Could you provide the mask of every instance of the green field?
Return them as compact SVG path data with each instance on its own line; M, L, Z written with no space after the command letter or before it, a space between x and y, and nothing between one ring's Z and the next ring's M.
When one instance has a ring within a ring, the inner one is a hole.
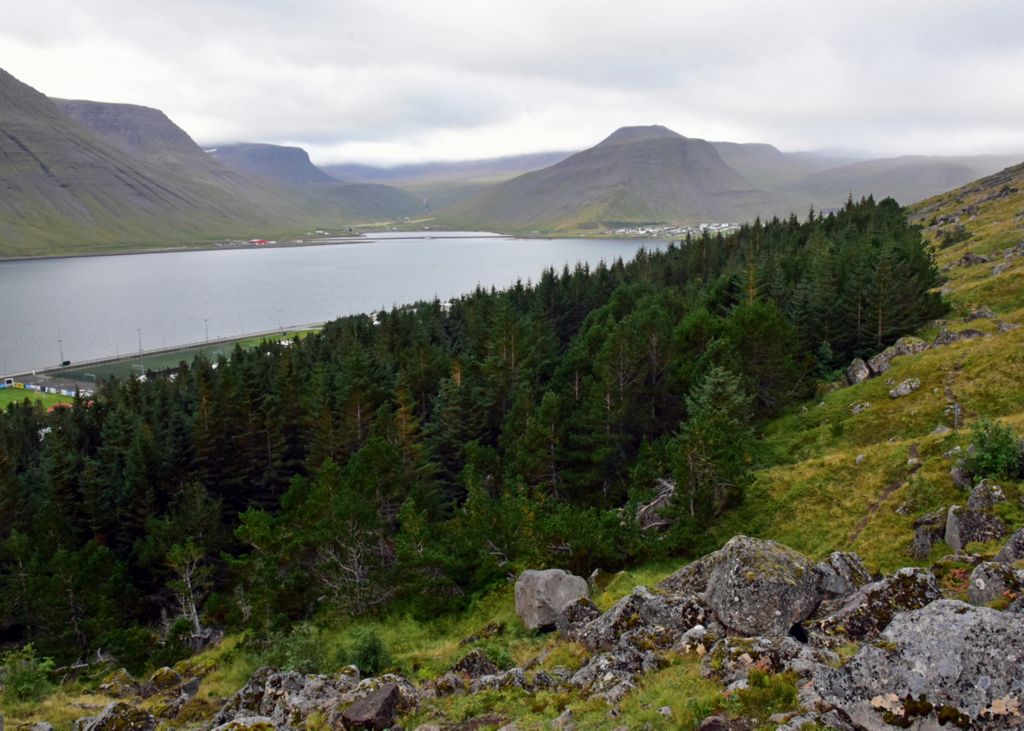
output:
M41 401L43 405L48 407L58 403L70 403L73 399L64 396L35 392L24 389L5 388L0 390L0 410L6 409L9 404L21 401L27 399L34 401Z

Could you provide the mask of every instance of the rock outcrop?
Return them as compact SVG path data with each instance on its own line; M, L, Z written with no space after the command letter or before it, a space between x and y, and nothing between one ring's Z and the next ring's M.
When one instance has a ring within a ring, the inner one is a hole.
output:
M229 699L214 718L214 725L226 724L237 719L251 717L265 717L270 719L278 729L303 729L306 720L311 713L318 712L326 716L347 694L355 690L360 682L359 673L355 667L351 666L334 675L305 675L295 672L285 672L266 667L257 670L242 689Z
M968 591L968 599L971 604L982 605L1001 599L1012 599L1016 597L1024 585L1024 572L1016 571L1006 564L991 562L982 562L975 567L971 573Z
M898 613L919 608L941 598L941 593L934 575L922 569L914 568L902 568L893 575L867 585L844 599L823 604L814 623L816 628L828 635L837 635L850 639L862 640L874 637L884 630Z
M892 399L897 399L905 397L916 391L920 388L921 384L920 380L916 378L910 378L901 382L889 391L889 397Z
M1024 559L1024 528L1014 533L1000 551L996 555L993 560L997 562L1006 563L1010 563Z
M72 731L153 731L158 723L152 714L133 705L123 702L114 702L105 707L98 716L81 718L75 721L72 727Z
M560 569L550 569L542 571L532 570L524 571L515 583L515 596L516 612L528 629L551 629L555 627L559 615L568 603L576 599L589 596L589 588L585 579Z
M372 729L376 731L382 731L392 726L401 701L401 694L396 684L390 683L379 687L375 691L346 708L341 715L342 723L345 729Z
M1001 486L991 483L988 479L984 479L972 489L967 502L967 509L974 511L990 511L998 504L1006 501L1006 496Z
M891 369L891 363L894 358L919 353L931 347L924 341L918 338L910 336L906 336L901 338L895 343L868 360L867 364L873 374L877 376Z
M953 506L949 509L944 537L947 544L952 549L957 552L961 551L969 542L990 542L1003 537L1006 533L1006 526L1001 520L987 513L958 506Z
M707 604L720 622L733 632L747 636L764 635L786 635L794 625L809 617L820 602L818 573L814 565L803 555L776 542L736 536L721 549L720 561L709 576L706 594Z
M854 657L840 669L822 667L814 676L814 689L823 700L847 713L860 729L891 729L892 725L922 728L963 728L1010 729L1024 726L1020 665L1024 658L1024 625L1018 617L986 608L975 607L956 600L938 600L925 607L896 616L876 643L863 645Z

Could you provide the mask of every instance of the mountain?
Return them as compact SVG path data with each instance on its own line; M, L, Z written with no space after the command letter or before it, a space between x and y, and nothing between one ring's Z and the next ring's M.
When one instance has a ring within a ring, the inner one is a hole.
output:
M221 146L208 150L209 155L218 161L231 168L292 185L302 185L335 182L335 179L319 168L313 165L307 152L301 148L255 143L240 143L231 145Z
M727 165L755 185L770 190L784 182L794 180L810 174L849 163L850 160L811 153L783 153L772 145L763 143L712 142L711 143Z
M163 247L230 236L275 235L307 228L393 220L419 211L419 199L387 186L346 186L327 178L324 188L302 193L301 189L230 169L209 156L161 111L133 105L50 99L0 69L0 257L99 253L103 251Z
M307 152L301 148L259 143L240 143L213 148L207 152L214 160L238 172L255 176L287 188L291 195L317 210L328 210L352 220L362 222L379 222L421 215L423 210L421 197L394 187L382 184L343 182L329 175L312 163Z
M510 230L565 230L634 224L748 220L778 206L780 201L755 187L725 163L711 142L685 137L662 126L621 128L596 146L576 154L556 164L495 185L443 211L439 216L444 223Z

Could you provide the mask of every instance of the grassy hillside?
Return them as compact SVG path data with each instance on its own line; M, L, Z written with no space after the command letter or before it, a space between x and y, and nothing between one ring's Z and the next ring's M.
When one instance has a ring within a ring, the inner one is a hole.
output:
M918 334L929 341L941 330L978 329L985 336L895 359L891 372L859 385L822 384L819 396L764 426L755 478L744 503L713 529L719 543L740 532L774 539L820 559L833 550L856 550L874 571L916 564L907 554L915 516L965 499L950 479L946 451L970 443L970 427L980 417L994 418L1024 432L1024 389L1020 377L1024 363L1024 255L1011 251L1024 240L1024 164L916 205L909 213L921 223L949 280L943 289L953 309L944 321L931 324ZM423 624L400 614L352 624L325 613L316 624L294 627L269 649L235 636L191 663L209 668L181 726L197 727L261 664L287 657L332 665L368 632L381 638L390 655L389 667L417 681L437 676L475 645L508 663L544 669L580 666L585 653L579 646L523 630L514 613L511 586L506 584L477 599L463 615ZM494 728L514 718L521 728L542 728L567 707L573 710L579 728L664 727L658 708L671 707L674 727L687 728L716 709L761 719L796 705L792 681L780 676L745 691L724 695L721 686L700 677L700 657L678 654L665 669L648 674L620 706L621 716L609 718L607 704L563 692L490 691L429 701L405 725L414 729L418 723L476 723L472 728ZM84 709L102 707L109 699L95 694L96 680L66 687L42 706L9 708L9 723L45 719L66 725ZM602 610L639 584L652 585L678 567L670 560L603 577L595 599ZM1010 500L1000 510L1013 529L1024 525L1021 484L1004 483ZM903 399L889 399L891 384L910 377L921 379L921 389ZM959 431L936 429L953 426L947 406L954 397L963 407L967 425ZM995 316L964 321L981 306L989 307ZM463 641L488 627L496 628L494 638ZM923 464L913 472L906 463L913 449ZM960 265L967 253L991 259L984 261ZM872 407L853 415L850 406L867 401ZM949 550L936 546L932 560Z

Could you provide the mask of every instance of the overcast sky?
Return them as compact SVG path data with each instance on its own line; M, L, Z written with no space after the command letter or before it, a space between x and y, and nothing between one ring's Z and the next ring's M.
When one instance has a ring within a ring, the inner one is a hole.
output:
M1024 152L1024 3L1019 0L861 0L857 2L687 0L409 0L8 0L0 27L0 67L50 96L136 103L160 108L204 146L239 140L302 145L318 164L348 161L383 163L472 158L588 147L622 125L661 123L691 138L773 143L784 150L833 148L881 155Z

